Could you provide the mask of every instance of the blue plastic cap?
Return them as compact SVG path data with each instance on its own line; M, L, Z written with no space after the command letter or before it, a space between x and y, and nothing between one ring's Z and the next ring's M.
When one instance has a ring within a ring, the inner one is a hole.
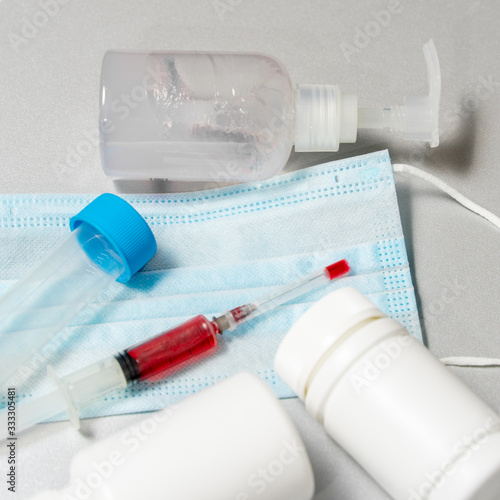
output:
M70 219L70 229L74 230L83 222L87 223L106 238L123 261L126 270L118 277L117 281L122 283L126 282L153 257L157 249L155 237L144 219L128 202L113 194L106 193L99 196L77 214Z

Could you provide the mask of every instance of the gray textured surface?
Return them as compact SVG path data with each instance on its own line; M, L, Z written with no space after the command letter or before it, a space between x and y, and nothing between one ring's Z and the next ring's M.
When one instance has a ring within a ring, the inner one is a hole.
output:
M343 147L338 154L292 154L287 170L388 147L393 161L410 163L434 173L491 211L500 215L498 117L500 113L500 32L497 27L500 5L497 1L402 1L386 26L374 27L374 13L397 3L393 0L345 2L327 0L315 2L250 0L165 1L69 0L43 26L27 33L33 37L20 40L27 19L43 24L41 1L0 0L0 110L1 192L137 192L188 189L187 185L164 182L115 182L103 176L96 146L80 157L80 164L70 169L66 156L97 129L99 71L103 54L108 48L260 51L272 54L282 60L295 83L338 83L346 91L358 91L360 104L392 104L426 91L425 67L421 47L431 36L435 41L442 69L443 89L441 117L442 145L434 150L377 133L361 134L356 144ZM407 246L429 346L439 356L462 355L500 356L498 317L500 263L498 259L499 233L492 226L420 181L397 176L397 187ZM84 434L77 434L65 424L48 424L27 435L19 449L19 500L40 489L62 486L68 479L68 462L77 450L94 440L139 419L140 415L98 419L84 422ZM297 399L284 402L305 437L317 478L317 499L375 500L388 498L377 485L325 436L321 428L308 417ZM454 370L496 410L500 410L500 369L458 369ZM346 56L347 45L356 48L355 35L367 27L372 35L364 47ZM215 6L235 4L220 16ZM7 496L2 485L0 498Z

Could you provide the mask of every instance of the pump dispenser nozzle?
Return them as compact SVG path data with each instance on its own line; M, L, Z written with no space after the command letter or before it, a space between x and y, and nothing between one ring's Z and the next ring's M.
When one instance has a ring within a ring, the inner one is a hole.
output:
M438 123L441 82L439 61L433 41L429 40L423 47L427 68L429 91L426 97L406 98L403 105L379 107L357 107L357 96L353 94L343 94L338 85L299 85L297 91L295 121L295 151L337 151L341 142L351 143L356 142L357 128L376 129L404 132L406 140L417 140L429 142L431 147L439 146L439 134Z

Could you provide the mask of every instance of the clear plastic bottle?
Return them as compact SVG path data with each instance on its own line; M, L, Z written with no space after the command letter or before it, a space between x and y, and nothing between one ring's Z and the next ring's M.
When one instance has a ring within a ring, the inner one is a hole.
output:
M100 125L103 167L106 174L112 177L133 178L167 178L171 180L210 181L247 181L265 179L277 174L287 161L294 143L296 151L337 151L342 142L355 142L358 128L381 128L405 132L407 139L429 141L432 147L438 145L438 115L440 92L440 77L439 64L432 40L424 48L429 75L429 96L405 100L405 105L358 109L356 94L344 94L337 85L300 85L294 91L288 72L277 59L261 54L182 52L131 52L109 51L104 58L101 77Z
M108 52L104 59L102 73L101 127L103 150L103 164L106 173L114 177L166 177L170 179L205 180L264 178L277 173L288 158L293 142L293 135L288 125L293 118L293 93L290 79L281 63L267 56L246 54L173 53L150 53Z
M5 382L9 375L21 368L26 361L64 327L98 294L115 280L124 283L152 257L156 251L155 239L146 222L126 201L112 194L104 194L94 200L70 221L71 232L63 242L0 298L0 383Z

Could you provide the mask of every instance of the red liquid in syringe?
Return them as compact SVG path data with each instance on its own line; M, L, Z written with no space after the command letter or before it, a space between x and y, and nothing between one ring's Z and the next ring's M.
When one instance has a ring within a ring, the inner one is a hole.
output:
M129 369L134 373L130 374L130 381L142 381L147 380L156 381L168 376L171 372L179 369L188 364L189 360L199 358L205 353L211 353L216 350L218 342L216 336L220 332L216 323L208 320L205 316L199 315L171 329L166 331L143 343L127 349L123 354L128 356L132 365Z

